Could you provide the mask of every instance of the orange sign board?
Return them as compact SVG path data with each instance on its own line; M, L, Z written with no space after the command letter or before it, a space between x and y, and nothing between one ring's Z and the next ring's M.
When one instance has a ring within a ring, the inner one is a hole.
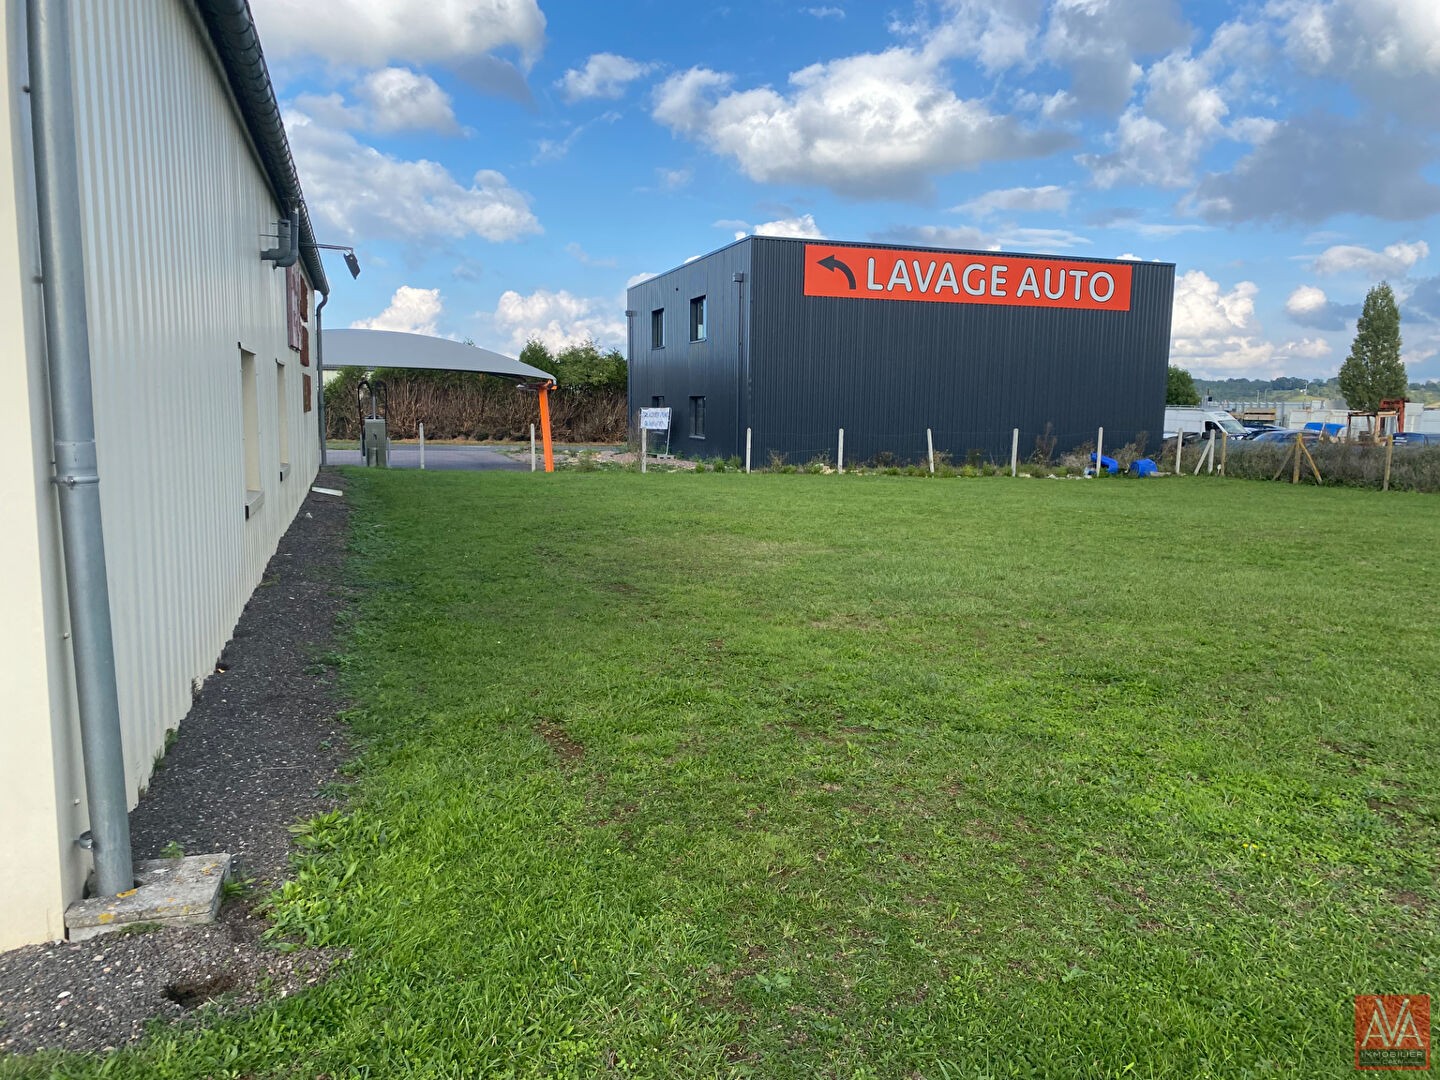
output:
M1355 1066L1359 1070L1421 1071L1430 1069L1430 999L1428 995L1357 995L1355 999Z
M886 248L854 247L813 243L805 246L804 296L833 298L912 301L1114 311L1130 310L1132 267L1125 263L1102 263L1006 255L1001 253L927 252Z

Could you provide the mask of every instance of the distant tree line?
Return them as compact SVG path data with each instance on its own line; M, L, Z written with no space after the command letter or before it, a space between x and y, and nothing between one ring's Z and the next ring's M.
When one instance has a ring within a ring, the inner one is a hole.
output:
M517 388L517 379L462 372L377 369L372 372L346 368L325 387L327 433L331 439L358 439L360 418L359 390L362 379L385 383L390 434L394 438L415 438L422 422L428 439L527 440L531 424L538 424L538 394ZM559 388L550 395L553 437L564 442L623 442L627 432L627 363L618 349L603 350L591 340L554 352L533 338L520 353L520 360L555 376Z

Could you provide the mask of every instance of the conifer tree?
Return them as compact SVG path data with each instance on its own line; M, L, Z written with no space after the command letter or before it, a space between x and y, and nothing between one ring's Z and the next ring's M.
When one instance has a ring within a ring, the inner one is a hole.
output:
M1404 398L1408 387L1408 380L1401 354L1400 316L1391 287L1384 281L1368 291L1357 325L1357 332L1349 355L1340 368L1338 379L1341 392L1352 411L1376 412L1382 399Z

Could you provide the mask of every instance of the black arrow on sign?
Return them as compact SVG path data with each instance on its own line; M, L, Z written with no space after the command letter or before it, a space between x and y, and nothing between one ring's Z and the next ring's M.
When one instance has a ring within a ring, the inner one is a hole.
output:
M829 270L842 272L847 279L851 290L856 290L857 284L854 274L848 266L832 254L818 261L819 265Z

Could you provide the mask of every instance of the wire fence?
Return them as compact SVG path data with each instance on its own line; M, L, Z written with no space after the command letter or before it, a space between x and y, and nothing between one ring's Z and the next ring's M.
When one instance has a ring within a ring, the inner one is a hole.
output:
M1152 440L1147 433L1092 431L1058 431L1049 427L1038 430L1010 428L1004 452L997 452L995 430L958 431L945 429L885 431L860 430L748 432L748 455L731 458L728 464L757 471L817 472L869 470L934 473L938 475L1081 475L1095 471L1097 443L1105 472L1293 481L1296 470L1284 464L1296 454L1304 453L1307 466L1299 471L1303 482L1418 492L1440 492L1440 446L1394 446L1330 440L1307 441L1303 453L1291 441L1256 443L1219 436Z
M1091 457L1099 441L1102 455L1115 460L1119 469L1151 453L1161 452L1164 445L1147 434L1115 429L1063 430L1048 427L968 430L943 428L898 430L844 429L797 431L750 430L750 462L752 469L815 466L884 468L933 465L987 471L1020 466L1077 469L1093 464Z

